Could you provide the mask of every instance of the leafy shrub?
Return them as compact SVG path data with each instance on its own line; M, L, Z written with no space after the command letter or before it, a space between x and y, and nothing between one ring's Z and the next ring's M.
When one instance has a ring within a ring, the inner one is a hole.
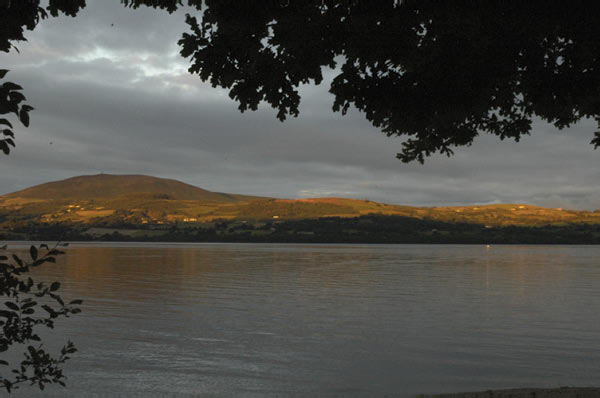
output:
M74 300L66 304L58 293L60 282L48 284L41 282L37 283L30 277L25 277L32 269L46 263L55 263L58 255L65 253L57 248L68 245L58 243L51 248L42 243L39 247L32 245L29 251L30 261L24 261L19 255L6 253L6 246L2 247L0 253L0 296L7 298L0 309L0 353L5 353L11 348L22 352L24 357L18 365L10 370L10 363L0 357L0 387L10 392L24 383L37 386L43 390L46 384L57 383L65 387L63 371L60 366L69 359L69 355L77 351L72 342L68 341L63 347L57 357L50 354L46 351L36 330L41 326L52 329L57 318L68 317L81 311L77 306L82 304L82 300ZM3 372L8 366L9 372Z

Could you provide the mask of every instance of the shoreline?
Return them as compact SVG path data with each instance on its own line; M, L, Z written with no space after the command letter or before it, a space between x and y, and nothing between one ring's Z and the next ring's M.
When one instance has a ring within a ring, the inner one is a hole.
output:
M600 387L560 387L558 388L524 388L480 391L480 392L447 393L441 394L419 394L416 398L596 398L600 397Z

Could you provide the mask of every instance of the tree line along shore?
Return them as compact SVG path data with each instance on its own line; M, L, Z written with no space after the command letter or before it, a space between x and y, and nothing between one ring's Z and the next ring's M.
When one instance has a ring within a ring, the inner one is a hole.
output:
M525 226L491 226L478 224L445 222L399 216L367 215L353 218L337 217L326 217L314 219L272 220L265 221L237 220L216 220L210 223L188 222L165 224L145 224L114 222L91 225L80 223L40 223L32 222L12 225L10 229L0 229L0 240L21 240L106 241L166 241L189 242L238 242L261 243L433 243L456 244L600 244L600 224L580 224Z

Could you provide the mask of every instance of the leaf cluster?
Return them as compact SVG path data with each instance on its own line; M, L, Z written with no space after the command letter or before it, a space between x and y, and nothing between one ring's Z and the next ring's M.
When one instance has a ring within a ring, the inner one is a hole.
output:
M18 48L12 43L20 41L27 41L24 35L24 30L33 30L40 21L51 16L56 17L63 14L73 17L86 6L85 0L49 0L44 8L40 4L40 0L0 0L0 51L7 52L12 48L18 52ZM4 82L0 87L0 149L7 156L10 152L10 148L15 146L13 129L11 122L2 116L13 112L25 126L29 126L29 112L34 108L20 103L26 99L21 92L22 86L11 82ZM4 78L8 71L0 68L0 80Z
M0 387L10 392L24 382L44 389L46 384L57 383L64 386L64 376L61 366L76 349L71 341L65 345L58 356L53 356L46 351L37 332L38 327L54 328L55 322L59 317L68 317L81 311L77 306L83 303L80 299L65 303L59 294L60 282L54 282L50 284L41 282L37 283L27 274L33 269L47 263L55 263L58 255L65 254L59 247L67 245L59 243L51 248L44 244L38 247L31 245L29 252L29 260L25 260L15 254L6 253L6 246L0 252L0 296L6 300L0 307L0 353L4 353L13 347L23 347L25 356L18 365L9 371L10 377L1 369L10 365L6 360L0 360Z
M600 30L594 15L586 8L561 3L531 2L512 3L486 2L475 6L427 1L385 1L377 2L312 0L269 2L258 7L250 2L208 1L200 18L188 14L187 21L191 31L180 39L181 54L192 61L189 71L217 86L229 89L230 97L239 102L239 110L255 109L262 100L277 109L279 119L299 115L299 85L313 81L318 84L323 78L322 67L337 68L330 90L335 97L332 110L344 113L352 106L364 113L367 119L387 135L408 137L398 158L405 162L420 161L435 152L453 155L453 147L468 146L482 132L517 140L531 132L532 117L537 116L562 129L585 117L600 120L600 56ZM600 147L600 131L590 143Z
M126 7L136 9L142 6L152 7L152 8L165 10L171 13L175 12L179 7L186 5L190 7L194 7L198 10L201 10L204 0L189 0L185 1L181 0L121 0L121 3Z
M8 52L12 48L16 48L12 42L19 41L26 41L24 34L24 29L33 30L41 20L48 18L50 16L57 17L61 13L72 17L76 16L78 12L86 6L85 0L48 0L46 6L42 8L40 0L0 0L0 51Z
M11 82L2 82L9 70L0 69L0 150L7 155L10 153L10 146L15 147L13 126L9 120L4 115L15 114L25 127L29 127L29 112L35 108L23 103L26 99L22 92L23 88L19 85Z

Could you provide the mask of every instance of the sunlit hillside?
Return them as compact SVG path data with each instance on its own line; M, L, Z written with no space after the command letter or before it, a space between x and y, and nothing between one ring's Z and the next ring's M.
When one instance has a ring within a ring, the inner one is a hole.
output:
M174 180L138 175L101 175L82 176L44 184L6 195L0 196L0 226L5 230L22 223L83 223L92 226L117 225L123 223L132 224L209 223L218 220L237 220L244 221L316 219L326 217L340 217L347 218L368 215L390 215L452 223L478 224L490 227L513 225L524 226L583 224L600 224L600 212L580 211L546 208L522 204L513 204L449 207L414 207L379 203L371 201L341 198L279 199L212 192Z

